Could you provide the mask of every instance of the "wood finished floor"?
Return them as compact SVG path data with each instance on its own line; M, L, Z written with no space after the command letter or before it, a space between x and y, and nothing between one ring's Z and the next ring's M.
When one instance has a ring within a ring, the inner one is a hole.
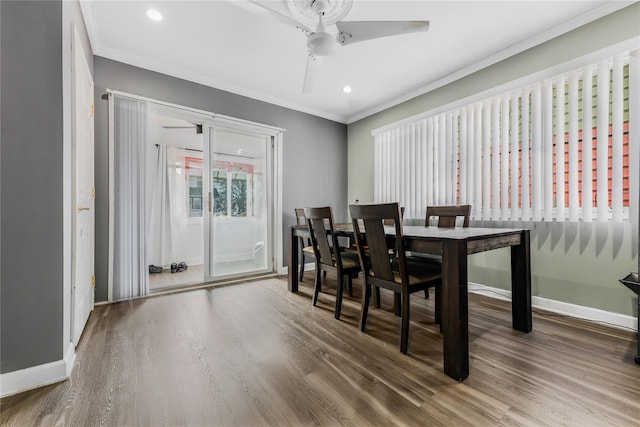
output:
M526 334L512 330L509 304L477 295L470 295L470 378L459 384L442 373L442 338L433 320L433 300L414 294L408 356L399 353L399 320L390 311L391 295L383 294L383 310L370 309L367 333L358 332L360 280L356 280L355 297L344 299L342 320L333 319L333 281L330 277L315 309L310 304L312 274L307 274L297 294L288 293L285 279L270 279L246 284L185 292L96 307L78 347L76 364L70 380L0 400L0 418L2 426L267 426L458 425L481 426L545 425L572 426L640 426L640 366L634 364L635 333L562 317L534 314L533 332Z

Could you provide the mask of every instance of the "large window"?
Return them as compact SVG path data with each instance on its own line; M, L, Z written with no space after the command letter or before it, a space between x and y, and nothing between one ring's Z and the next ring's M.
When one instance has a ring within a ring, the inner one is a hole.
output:
M533 83L524 87L450 110L374 132L375 172L374 193L376 202L398 201L406 208L409 218L422 218L427 205L464 203L473 205L472 218L485 220L584 221L621 221L629 218L629 207L637 205L637 197L629 197L638 192L638 144L630 144L630 128L638 125L638 113L629 113L630 94L637 93L637 81L630 77L630 55L625 54L565 74Z
M220 161L216 161L213 171L213 194L214 212L216 216L239 217L250 217L255 216L253 209L253 191L251 191L254 179L254 169L253 165Z
M227 174L225 169L215 168L213 175L213 210L215 216L228 216L227 201Z
M203 185L202 160L201 158L185 157L185 162L187 189L187 210L189 218L199 218L203 217L203 208L204 204L203 195Z

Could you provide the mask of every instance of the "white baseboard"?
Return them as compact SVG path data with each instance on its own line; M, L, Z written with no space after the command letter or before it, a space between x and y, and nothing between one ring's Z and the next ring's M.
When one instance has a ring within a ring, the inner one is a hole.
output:
M72 342L69 342L68 346L67 347L67 351L64 357L64 361L66 366L66 374L67 378L70 376L72 371L75 364L76 357L75 348Z
M20 370L7 373L0 375L0 397L4 397L63 381L68 379L67 370L67 363L62 359L57 361Z
M610 312L590 307L583 306L535 296L532 296L532 307L546 310L551 312L568 316L607 324L627 329L638 330L638 325L637 318L632 316ZM509 301L511 301L511 291L470 282L468 288L469 292L483 295L489 297Z
M76 357L75 349L72 343L68 343L67 350L64 359L40 365L3 374L0 375L0 397L5 397L48 385L67 380L72 371Z
M532 296L532 307L543 309L547 311L568 316L607 324L627 329L638 331L638 322L636 317L602 310L535 296ZM511 291L492 287L476 283L469 282L468 288L469 292L507 301L511 301ZM315 263L309 263L305 265L305 271L311 271L315 270ZM288 274L288 267L285 266L279 274L285 275Z

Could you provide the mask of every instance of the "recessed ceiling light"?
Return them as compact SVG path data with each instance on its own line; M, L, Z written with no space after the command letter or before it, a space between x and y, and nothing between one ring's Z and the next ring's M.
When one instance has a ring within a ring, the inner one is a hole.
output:
M150 10L147 10L147 15L151 20L158 21L162 21L163 17L161 13L156 10L152 9L148 9Z
M347 85L348 86L344 86L343 91L345 93L351 93L352 89L351 87Z

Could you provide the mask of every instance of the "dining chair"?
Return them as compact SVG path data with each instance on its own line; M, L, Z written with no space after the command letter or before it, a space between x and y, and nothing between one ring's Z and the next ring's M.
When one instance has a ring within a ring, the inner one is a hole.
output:
M375 307L380 309L380 289L375 287L373 294L373 302ZM398 296L394 295L395 300L394 305L394 310L396 315L400 316L400 308ZM388 218L383 220L384 226L394 226L394 220ZM402 222L404 215L405 207L400 207L400 221ZM395 249L390 249L388 254L392 257L395 257ZM365 249L369 249L366 247L365 245Z
M358 254L364 278L364 287L361 307L360 330L364 332L366 325L370 300L373 288L384 288L393 291L395 295L399 295L401 323L400 348L401 353L407 353L410 318L410 294L419 291L435 287L436 291L435 317L437 323L440 323L440 314L442 273L438 266L431 263L425 263L418 261L408 261L403 243L402 225L400 219L400 210L397 203L389 204L361 205L353 205L349 207L353 225ZM395 228L395 239L388 239L385 232L384 220L392 220ZM368 246L368 251L364 249L365 233ZM389 249L394 249L394 257L389 256ZM364 226L364 230L361 229L360 220Z
M428 227L432 225L431 220L435 217L435 225L442 228L454 228L461 217L463 227L468 227L470 217L471 205L455 205L453 206L427 206L425 222L425 227Z
M394 226L394 220L392 219L384 219L383 221L383 225L386 226ZM402 221L404 214L405 208L401 206L400 210L401 214L400 215L400 220ZM390 256L394 256L394 250L390 248L389 252ZM366 243L366 237L365 235L364 246L365 250L369 249ZM354 240L351 246L352 248L356 248L356 244ZM375 302L376 298L374 295L374 300ZM379 305L376 306L379 308Z
M463 227L468 227L470 217L471 205L452 205L450 206L427 206L426 210L425 227L436 226L440 228L455 228L457 224L461 222ZM437 255L432 255L420 254L419 257L427 259L441 266L442 262L442 257ZM429 291L425 289L425 298L429 299Z
M311 239L300 236L299 239L299 245L301 249L301 259L299 275L299 280L302 281L305 269L305 256L309 256L315 259L314 251L311 243ZM297 225L307 225L307 221L304 208L295 208L295 210Z
M335 315L336 319L340 319L345 276L347 277L349 294L352 294L352 279L360 270L360 265L357 253L350 251L341 251L335 229L335 225L331 207L318 207L316 208L305 208L304 212L308 222L312 247L316 261L316 273L312 305L316 305L322 284L322 277L321 272L331 272L336 275L337 287L336 292Z

